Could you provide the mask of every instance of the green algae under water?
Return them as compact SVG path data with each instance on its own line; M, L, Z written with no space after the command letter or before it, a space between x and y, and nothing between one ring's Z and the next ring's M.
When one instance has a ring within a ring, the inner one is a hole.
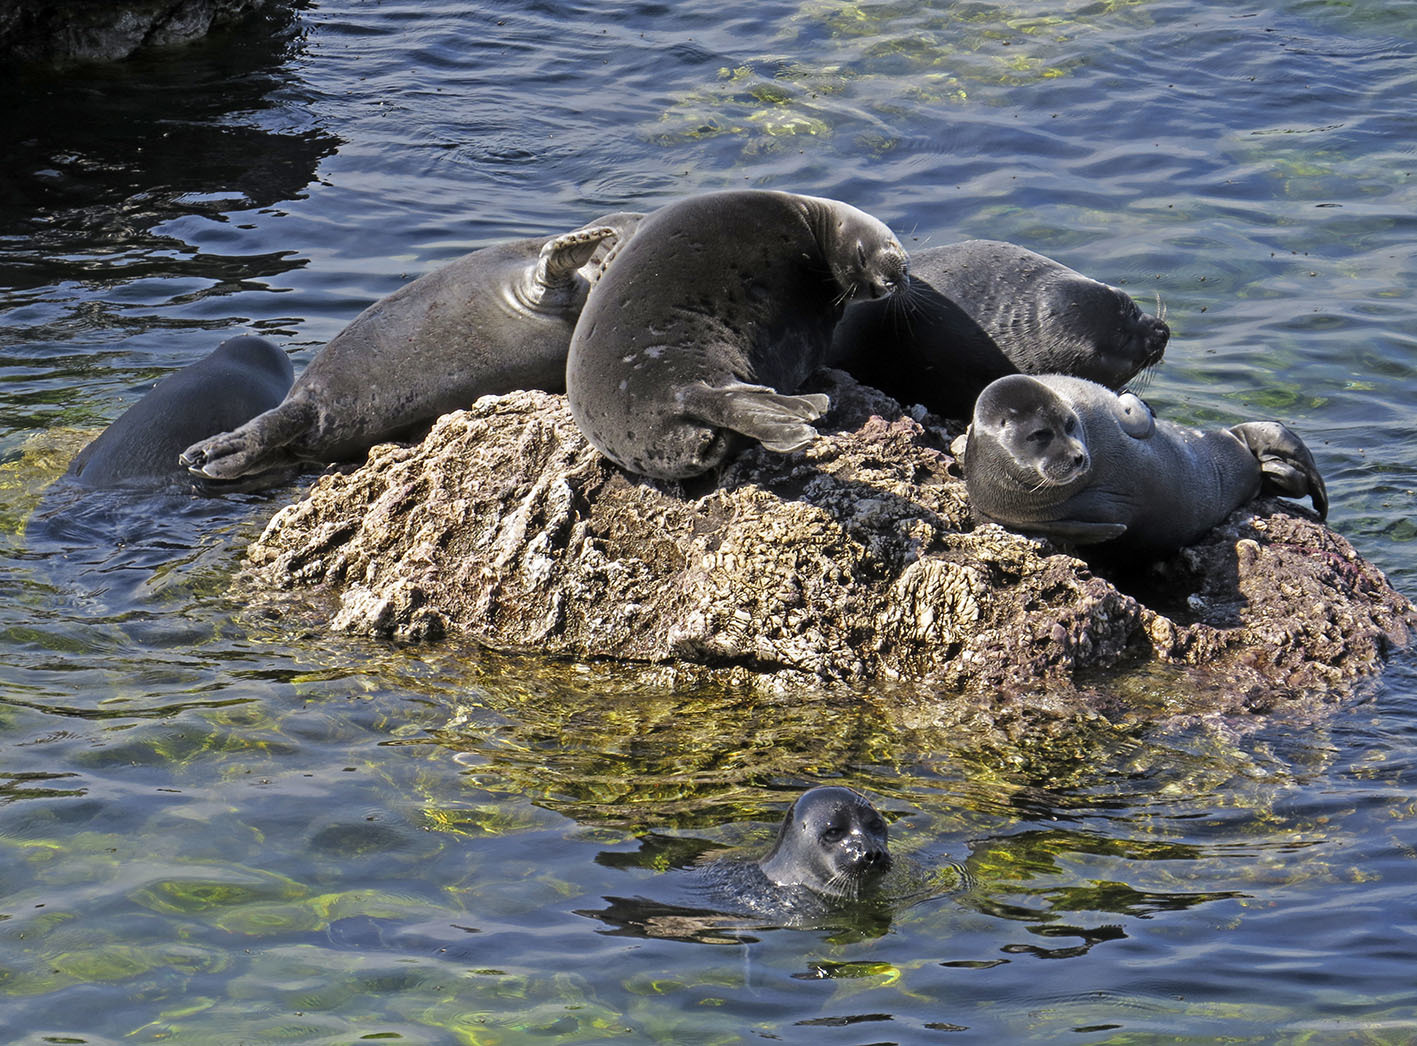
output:
M1412 154L1417 18L1406 4L979 3L541 4L518 12L484 5L326 0L283 29L261 26L108 67L6 72L12 128L0 204L0 737L0 1031L13 1043L678 1042L1408 1042L1417 1030L1411 886L1417 852L1417 677L1404 656L1357 701L1250 721L1162 715L1206 702L1164 671L1093 681L1128 712L1055 737L983 738L927 695L753 695L723 688L651 685L629 670L498 657L455 642L409 649L328 634L317 609L249 607L227 591L243 545L295 490L206 504L175 498L65 499L46 489L85 439L161 377L240 329L272 336L303 363L362 307L423 271L475 247L727 185L779 188L847 199L888 221L911 246L983 235L1021 242L1164 307L1175 336L1145 395L1166 416L1207 425L1277 415L1306 436L1331 487L1333 524L1411 593L1417 386L1417 163ZM796 791L823 779L862 788L889 819L893 849L922 871L921 888L819 926L782 928L715 918L694 874L701 859L764 849Z

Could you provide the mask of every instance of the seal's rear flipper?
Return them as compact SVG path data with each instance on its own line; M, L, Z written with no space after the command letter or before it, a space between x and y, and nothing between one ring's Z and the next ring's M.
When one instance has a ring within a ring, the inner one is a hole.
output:
M1280 494L1294 499L1309 496L1321 520L1327 520L1328 498L1325 485L1310 452L1301 439L1284 425L1277 422L1248 422L1231 427L1229 431L1242 441L1259 461L1262 479L1262 493Z
M735 382L724 386L712 387L700 381L682 389L678 397L686 413L710 425L735 431L757 440L769 450L784 453L805 447L818 433L809 423L823 415L830 408L830 399L823 394L784 395L769 387Z
M258 416L235 430L215 435L190 446L179 455L178 461L199 481L212 480L227 481L282 468L296 460L284 449L296 438L310 429L315 413L309 406L288 401Z
M593 226L557 236L549 240L542 246L538 260L538 282L545 286L570 279L578 269L589 261L604 240L618 235L616 230L608 226Z

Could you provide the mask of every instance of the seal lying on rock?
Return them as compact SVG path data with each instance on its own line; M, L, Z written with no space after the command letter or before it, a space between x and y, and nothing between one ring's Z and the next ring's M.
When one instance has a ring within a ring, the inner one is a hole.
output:
M850 305L833 335L832 364L907 404L918 402L944 417L967 418L979 393L990 381L1011 373L1068 374L1120 389L1135 375L1161 360L1170 332L1165 321L1145 313L1125 292L1087 277L1051 259L1015 244L988 240L971 240L912 252L909 288L889 298Z
M190 445L181 455L182 463L201 478L229 479L296 463L321 465L355 457L374 445L487 395L522 389L564 389L566 351L589 286L587 270L598 250L632 233L641 215L616 212L565 235L520 240L475 251L416 280L366 309L318 353L279 405L236 429Z
M68 468L68 477L83 487L153 489L169 486L192 484L192 478L178 464L178 453L196 440L236 427L280 403L292 385L293 369L289 359L273 342L261 337L244 335L227 339L205 358L163 379L82 450ZM214 493L219 485L199 481L198 490Z
M566 374L568 402L576 424L594 447L624 469L655 478L680 479L706 472L727 458L742 435L782 453L802 447L816 435L810 423L829 408L825 395L795 395L804 379L822 363L847 300L888 296L906 280L906 253L888 228L870 215L839 201L772 191L724 191L690 197L651 213L593 286L571 342Z
M1011 375L992 382L977 399L961 458L974 518L1081 544L1107 543L1131 551L1161 554L1195 541L1232 511L1262 492L1310 498L1321 519L1327 517L1327 489L1305 444L1285 426L1275 422L1251 422L1216 431L1199 431L1154 418L1148 406L1131 393L1120 394L1095 383L1073 377Z

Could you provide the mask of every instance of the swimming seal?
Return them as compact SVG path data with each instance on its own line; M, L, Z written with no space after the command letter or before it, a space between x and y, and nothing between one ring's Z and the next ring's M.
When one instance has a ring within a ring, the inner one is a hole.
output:
M293 367L288 357L273 342L258 336L244 335L227 339L206 357L164 378L81 451L68 468L67 476L79 485L95 488L157 489L175 485L192 485L192 480L178 462L178 453L195 441L238 426L280 403L292 385ZM236 488L198 482L197 489L207 494Z
M1327 490L1307 447L1293 432L1277 422L1248 422L1223 430L1203 431L1156 419L1145 403L1131 393L1119 394L1095 383L1071 377L1011 375L992 382L978 398L962 449L963 472L975 519L1082 544L1104 543L1132 552L1163 553L1193 542L1238 507L1262 492L1309 498L1321 519L1327 517Z
M1012 373L1072 375L1119 389L1142 370L1160 361L1170 335L1165 321L1145 313L1127 293L1087 277L1051 259L1015 244L989 240L971 240L912 252L909 286L889 299L851 304L834 333L832 363L906 404L919 403L944 417L967 418L979 393L992 380Z
M886 822L866 798L854 790L843 786L820 786L806 790L788 809L771 850L756 863L766 877L779 887L802 887L829 898L857 898L863 886L878 878L891 868Z
M847 299L888 295L906 280L906 253L883 222L843 202L782 192L745 190L708 193L675 202L649 214L592 288L571 342L566 371L568 403L579 429L602 454L628 471L655 478L680 479L706 472L728 458L744 436L782 453L802 447L816 435L810 424L830 406L824 394L795 395L805 378L822 363Z
M525 239L478 250L429 273L370 306L320 350L279 405L236 429L188 446L180 458L194 475L225 480L296 463L321 465L358 456L375 443L398 436L445 413L471 404L477 397L522 389L563 390L567 347L589 285L588 273L616 240L631 234L641 215L618 213L604 216L573 232L548 238Z

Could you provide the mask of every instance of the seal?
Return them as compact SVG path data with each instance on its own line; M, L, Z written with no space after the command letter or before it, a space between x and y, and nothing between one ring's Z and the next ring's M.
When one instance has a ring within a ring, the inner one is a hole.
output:
M979 393L993 380L1011 373L1072 375L1119 390L1141 371L1160 362L1171 333L1165 321L1144 312L1129 295L1019 245L993 240L970 240L912 252L908 289L887 299L850 305L833 335L832 363L906 404L919 403L945 417L968 418Z
M271 341L251 334L225 339L210 355L164 378L79 452L66 473L71 480L84 487L150 489L192 484L192 480L178 462L178 453L195 441L238 426L280 403L292 385L293 367L288 357ZM197 482L198 492L215 493L239 488Z
M906 254L891 231L877 219L843 202L776 191L741 190L707 193L672 203L649 214L591 289L570 345L566 376L569 407L580 430L603 455L630 472L661 479L681 479L704 473L724 461L747 437L778 453L799 449L816 436L810 423L829 409L826 395L796 395L804 379L824 361L833 329L849 299L887 296L906 280Z
M1247 422L1223 430L1201 431L1155 418L1148 406L1132 393L1119 394L1099 384L1072 377L1011 375L992 382L978 398L960 455L974 518L1081 544L1100 544L1146 554L1162 554L1193 542L1238 507L1263 492L1298 498L1309 496L1321 520L1327 517L1328 503L1325 485L1307 447L1298 436L1278 422Z
M779 887L801 887L831 899L856 899L864 887L891 869L887 825L879 813L864 796L852 789L840 786L820 786L809 789L798 797L786 813L771 850L756 863L767 879Z
M319 465L356 458L377 442L398 437L480 397L522 389L563 390L567 349L592 276L617 240L632 235L641 215L615 212L564 235L521 240L477 250L423 276L366 309L319 351L279 405L235 429L187 446L180 461L198 477L228 480L284 466Z

